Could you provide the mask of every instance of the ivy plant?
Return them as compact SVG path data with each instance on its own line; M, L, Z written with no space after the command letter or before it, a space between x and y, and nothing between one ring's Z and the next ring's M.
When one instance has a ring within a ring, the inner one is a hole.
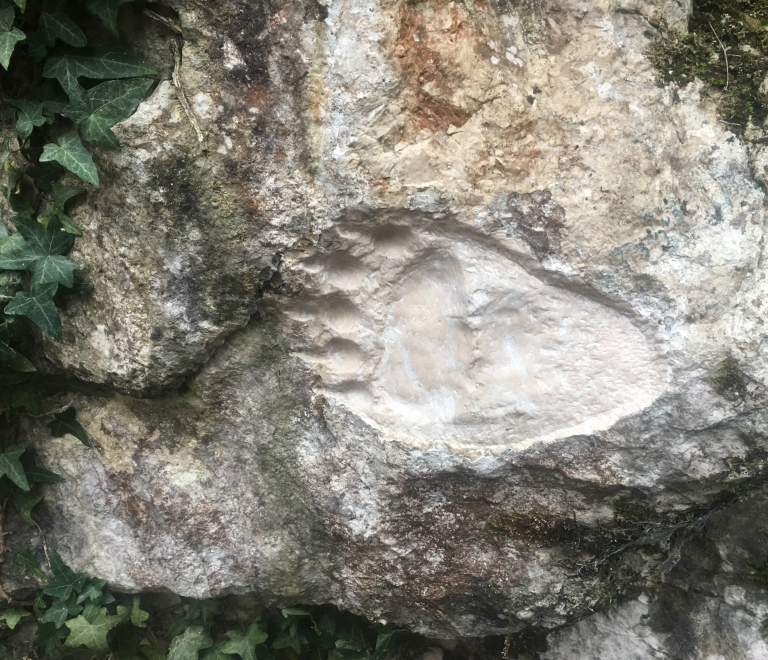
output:
M43 498L41 483L61 481L58 476L36 464L34 449L20 441L18 421L22 413L48 417L52 436L72 435L87 446L91 443L72 406L49 412L45 408L46 397L74 387L67 379L40 371L35 346L42 337L60 342L63 329L59 310L69 296L85 293L93 287L82 278L81 264L69 255L82 230L72 216L75 202L100 185L99 169L91 151L95 145L115 150L120 144L112 128L131 114L153 86L156 70L141 58L115 45L119 34L118 14L121 6L134 4L133 0L0 0L0 189L6 205L0 224L0 562L6 549L2 528L7 504L12 503L21 519L34 526L33 510ZM39 645L43 652L58 652L63 645L105 649L106 636L118 623L141 621L137 603L120 604L115 611L106 609L115 599L102 590L106 583L70 571L55 552L50 552L48 572L42 571L31 552L20 549L14 556L15 565L46 584L35 596L32 609L18 607L0 585L0 594L9 604L0 617L9 630L33 617L39 625Z
M22 548L13 555L15 565L42 584L29 602L8 606L0 616L7 630L6 637L20 653L52 658L112 658L120 660L385 660L392 657L402 637L402 631L372 624L366 620L328 605L304 608L258 609L248 617L226 598L205 600L179 599L169 607L154 605L145 596L113 593L105 581L71 569L54 550L48 550L48 571L44 571L31 548Z
M0 158L0 165L5 181L1 189L9 210L0 226L0 413L8 419L17 412L40 414L41 401L62 383L38 374L33 357L35 339L34 326L55 342L62 339L62 325L59 309L66 296L86 292L90 287L80 276L81 264L68 255L82 231L71 215L71 205L90 189L100 187L98 168L90 150L95 143L114 150L120 144L111 127L130 115L152 87L156 70L137 56L110 43L118 32L118 9L133 0L0 0L0 119L5 120ZM71 411L56 419L50 429L56 434L71 433L87 444L87 437ZM78 177L84 184L74 185Z
M63 289L72 291L79 264L67 256L80 229L67 213L67 203L88 189L57 183L66 170L94 187L99 187L99 173L87 144L97 143L112 149L120 145L111 127L132 113L153 84L154 68L132 53L90 39L75 19L95 13L111 32L117 32L117 10L126 0L98 0L85 2L84 8L77 2L0 0L0 63L6 71L1 87L12 92L2 106L3 117L13 123L15 135L9 135L2 157L8 184L2 189L14 214L0 239L0 277L4 285L3 324L6 328L22 315L54 340L61 340L62 327L55 297ZM0 345L0 368L30 370L30 361L22 361L13 347L4 340ZM34 82L18 84L14 75L23 72Z
M47 396L73 387L71 381L39 372L34 349L37 338L61 341L63 329L59 310L69 296L81 294L92 288L82 278L81 264L69 255L82 231L72 213L77 200L101 183L93 145L115 150L121 146L112 128L132 113L154 85L155 69L141 58L115 45L120 29L119 14L143 0L0 0L0 120L5 122L0 147L0 169L5 180L0 189L9 209L0 225L0 562L6 553L3 528L6 506L11 502L22 521L35 526L34 511L43 498L41 484L59 482L62 478L37 464L34 449L19 442L18 416L25 413L49 418L48 427L54 438L70 434L89 447L91 442L73 407L48 412L44 405ZM374 625L332 606L260 610L248 618L236 613L227 599L199 601L179 598L171 607L144 605L145 596L114 593L104 580L71 569L57 552L43 544L44 552L23 547L12 553L13 566L38 584L29 601L14 601L0 584L0 596L8 603L0 609L0 657L99 658L131 660L384 660L394 646L398 632Z

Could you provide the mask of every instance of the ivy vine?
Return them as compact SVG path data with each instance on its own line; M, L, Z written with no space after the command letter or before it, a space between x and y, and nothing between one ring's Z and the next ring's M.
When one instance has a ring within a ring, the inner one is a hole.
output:
M12 502L22 519L35 526L31 511L42 500L41 483L61 481L59 476L37 465L33 447L18 444L20 414L43 415L45 398L73 386L66 379L44 372L35 356L35 341L40 332L59 342L63 331L59 309L67 296L85 293L93 287L79 277L80 264L67 255L82 231L71 215L72 203L92 187L99 187L99 173L88 146L97 143L112 149L121 146L111 127L132 114L154 84L155 68L137 56L117 46L119 7L134 0L0 0L0 118L3 122L0 161L4 183L0 189L10 208L0 223L0 562L6 551L3 527L8 502ZM47 553L50 577L41 570L30 550L21 550L13 557L16 565L48 584L36 594L31 611L12 599L0 585L0 596L9 603L0 618L12 630L21 619L34 616L39 623L41 651L45 654L70 635L61 635L62 624L73 615L101 627L112 621L101 609L111 601L95 594L105 583L73 574L54 551ZM53 436L73 435L86 445L91 444L72 407L46 413L52 419L48 425ZM56 632L48 639L45 635L51 625Z
M50 576L42 570L33 552L25 548L16 552L13 561L19 568L38 579L42 585L29 602L8 607L0 614L0 619L10 631L35 628L34 641L19 633L4 646L0 640L0 657L27 658L31 652L50 658L110 658L116 660L373 660L389 658L404 638L403 631L371 624L365 620L332 606L274 609L257 608L252 601L247 608L235 598L196 600L171 597L165 601L149 596L113 593L104 580L72 571L54 550L48 552Z
M81 277L80 264L68 255L82 231L71 211L76 201L101 182L89 145L119 149L119 140L111 128L132 114L154 85L157 72L148 62L117 46L121 11L142 9L165 24L164 18L144 8L144 0L0 0L0 120L4 121L0 146L0 166L5 183L0 189L10 208L0 223L0 563L6 559L5 520L11 503L22 520L40 530L44 552L22 547L11 554L14 566L40 585L26 602L14 599L0 584L0 649L0 658L58 657L139 660L348 660L379 659L389 656L399 633L328 606L250 611L243 616L227 599L200 601L174 598L169 606L142 605L147 596L113 593L104 580L72 570L47 543L31 513L43 498L40 485L62 481L58 475L36 464L34 447L19 444L19 420L24 414L50 418L47 425L53 437L72 435L89 447L91 442L72 405L53 411L44 409L47 396L83 386L43 370L34 347L41 332L56 342L63 337L59 310L69 296L84 294L93 288ZM200 128L189 116L201 140ZM178 66L178 46L173 55ZM180 101L188 109L182 91Z

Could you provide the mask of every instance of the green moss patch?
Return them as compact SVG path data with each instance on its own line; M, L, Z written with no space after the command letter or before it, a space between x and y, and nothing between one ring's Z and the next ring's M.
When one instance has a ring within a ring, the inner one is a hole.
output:
M768 95L760 89L768 69L768 0L694 0L688 34L682 35L662 28L659 37L650 45L648 53L658 72L661 84L676 83L682 86L699 79L705 83L705 92L716 100L720 116L737 134L742 134L750 123L761 127L768 116Z

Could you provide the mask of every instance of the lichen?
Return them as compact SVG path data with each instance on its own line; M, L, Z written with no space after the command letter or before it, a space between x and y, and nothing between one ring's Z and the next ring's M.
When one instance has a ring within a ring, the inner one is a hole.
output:
M649 57L659 71L659 79L662 84L674 83L683 86L698 79L705 83L704 92L715 100L721 117L738 134L743 134L749 125L762 126L768 116L768 96L761 87L768 68L768 0L694 0L688 34L679 34L663 27L648 49Z

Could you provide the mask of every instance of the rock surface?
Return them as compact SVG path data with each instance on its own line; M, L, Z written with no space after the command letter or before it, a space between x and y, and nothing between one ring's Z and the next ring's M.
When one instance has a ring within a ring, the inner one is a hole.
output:
M106 183L79 212L86 234L75 256L97 288L66 309L64 341L44 345L49 360L68 373L116 391L112 398L78 397L75 406L96 447L87 451L70 438L50 440L44 427L29 423L47 466L68 478L48 491L48 531L69 563L126 590L167 589L192 597L251 591L269 603L328 602L439 637L499 634L529 626L559 627L602 606L628 585L653 578L674 565L681 545L715 511L758 484L766 469L766 393L764 191L753 177L746 148L701 100L699 86L660 88L645 52L660 18L682 27L688 7L677 2L507 1L303 0L172 0L185 34L181 77L206 140L200 146L167 81L119 128L123 151L96 155ZM638 601L614 616L638 621L649 604Z
M541 655L542 660L602 660L609 657L618 660L654 660L664 658L702 658L708 660L761 660L768 657L768 644L765 637L765 628L768 617L768 584L765 579L755 582L756 569L765 562L765 541L768 531L765 514L768 498L764 489L726 511L713 515L701 536L686 547L678 564L659 584L631 600L612 606L607 612L596 614L571 628L556 632L548 638L549 649Z

